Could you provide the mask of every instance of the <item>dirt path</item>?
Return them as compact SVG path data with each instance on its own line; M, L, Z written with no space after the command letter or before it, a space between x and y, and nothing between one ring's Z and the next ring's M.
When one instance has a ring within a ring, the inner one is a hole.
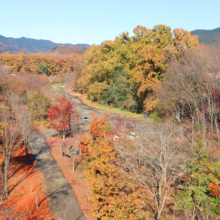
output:
M48 203L50 207L51 212L55 218L66 220L84 220L86 219L82 212L82 211L77 198L74 193L70 185L63 175L58 165L51 155L49 147L47 146L43 137L41 136L53 136L53 131L46 133L42 131L40 132L36 130L32 134L30 138L30 144L33 154L33 158L37 163L37 167L43 174L46 180L47 192L49 199Z

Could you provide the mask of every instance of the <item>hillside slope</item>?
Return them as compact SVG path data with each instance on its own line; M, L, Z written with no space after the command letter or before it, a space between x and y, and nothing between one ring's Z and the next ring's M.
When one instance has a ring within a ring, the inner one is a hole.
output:
M64 54L69 54L73 53L82 54L88 49L89 46L90 48L90 45L86 46L67 46L69 47L62 45L58 45L60 46L57 46L48 51L48 53Z
M205 43L218 42L218 38L220 35L220 28L215 28L217 29L209 30L203 30L201 29L192 31L191 34L194 35L198 35L199 37L199 42L200 44Z
M12 53L16 53L20 52L25 53L32 53L45 52L52 49L53 48L60 45L63 45L67 47L68 47L82 46L87 47L91 45L85 44L77 44L75 45L67 43L68 44L55 43L51 41L47 40L39 40L28 38L23 37L21 38L8 38L1 35L0 36L0 53L8 52Z

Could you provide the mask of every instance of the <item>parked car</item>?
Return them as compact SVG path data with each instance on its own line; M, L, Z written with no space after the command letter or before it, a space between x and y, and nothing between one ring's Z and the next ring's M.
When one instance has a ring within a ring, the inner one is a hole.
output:
M88 116L81 116L80 119L87 120L88 120Z
M79 116L81 117L76 117L75 119L88 120L88 116Z
M88 116L79 116L81 117L77 117L74 119L79 121L79 124L83 124L87 122L88 122L89 119Z

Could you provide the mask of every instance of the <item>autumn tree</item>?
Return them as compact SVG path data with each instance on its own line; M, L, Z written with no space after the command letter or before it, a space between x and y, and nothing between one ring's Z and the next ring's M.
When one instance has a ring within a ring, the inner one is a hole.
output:
M148 193L148 197L151 202L155 215L156 220L162 219L162 213L171 195L173 185L174 185L177 179L186 173L189 165L190 155L190 143L185 139L182 127L177 127L167 124L144 123L146 124L139 125L134 131L136 138L130 140L131 144L124 147L121 147L124 142L118 141L114 143L122 158L122 167L130 178L128 179L132 182L135 182L141 185ZM183 151L187 147L187 154Z
M6 104L9 108L11 112L12 117L16 118L16 113L19 112L19 109L21 105L22 99L20 96L11 90L7 90L4 94Z
M30 135L32 131L32 120L31 109L28 108L28 106L24 105L23 99L24 98L10 91L7 91L5 94L6 99L10 110L11 118L13 120L18 124L20 128L20 132L22 139L23 142L26 149L26 162L28 165L28 140Z
M34 120L41 120L43 125L43 121L46 116L47 118L47 112L50 107L50 101L43 93L38 90L29 90L29 88L26 92L25 96L25 100L27 105L32 113L32 116Z
M8 66L4 65L0 65L0 94L4 93L8 88L8 84L7 81L10 75L11 71L11 70Z
M18 111L16 115L18 123L20 126L20 131L22 138L22 140L24 144L26 151L26 164L28 164L28 159L29 141L30 135L33 130L32 124L31 113L30 108L29 110L27 106L20 106L19 113Z
M70 73L66 73L68 74L64 76L63 80L65 84L65 85L69 85L70 89L72 90L76 90L78 89L77 80L77 73L75 72L68 72Z
M77 105L72 103L71 101L65 98L61 98L56 100L56 104L52 105L50 109L48 109L48 119L51 123L52 124L54 129L58 132L62 131L63 137L64 140L66 138L66 134L68 129L71 129L71 120L75 120L79 115Z
M2 128L2 134L1 138L3 145L2 149L3 153L4 163L4 193L7 194L8 194L8 182L9 172L9 168L11 157L14 152L19 145L20 145L21 141L20 129L16 121L12 116L11 118L11 113L7 107L0 109L0 122L5 124L4 125Z
M48 81L46 77L42 75L34 74L25 74L21 75L21 74L19 75L21 79L22 80L19 80L23 82L23 86L25 91L30 90L38 90L42 92L42 87L43 89L46 85L47 86ZM18 79L18 76L17 77Z
M195 50L195 49L184 52L180 61L172 60L169 66L167 74L164 78L164 82L159 95L161 101L160 104L161 108L170 115L179 123L187 123L193 137L193 132L204 134L203 135L204 140L208 135L218 141L220 140L219 131L219 117L220 109L219 102L220 98L219 81L219 71L216 65L217 61L212 58L218 57L219 51L208 51L201 48Z
M182 51L199 45L197 36L192 36L189 31L175 29L172 34L170 27L163 25L156 25L152 30L142 26L137 26L134 30L134 36L131 36L127 33L123 33L119 36L116 37L114 41L106 41L102 42L101 46L94 46L88 50L82 71L78 81L79 86L83 91L86 90L89 98L94 101L99 100L113 82L115 75L119 69L123 68L123 74L127 85L127 103L123 106L136 105L135 111L142 111L145 100L161 86L161 82L166 71L168 62L172 58L179 59ZM148 104L154 107L156 104L153 98L153 102Z
M125 176L119 167L117 156L118 158L118 153L115 148L113 143L114 141L114 133L111 125L109 121L109 117L105 115L100 119L94 116L91 122L88 136L82 136L80 139L81 154L85 155L88 160L88 168L86 171L86 179L89 184L92 195L89 197L93 204L93 215L98 218L103 219L109 219L113 218L118 219L141 219L146 213L142 210L143 204L137 189L139 186L127 181L126 174Z

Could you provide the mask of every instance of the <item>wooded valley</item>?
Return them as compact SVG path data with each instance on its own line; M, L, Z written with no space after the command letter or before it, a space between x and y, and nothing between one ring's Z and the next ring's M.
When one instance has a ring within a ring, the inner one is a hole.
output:
M54 136L44 137L47 155L51 155L74 191L82 210L79 219L141 219L216 220L220 218L220 68L220 45L200 45L198 37L183 29L173 29L164 25L156 25L152 30L142 26L135 27L132 36L124 32L111 41L104 41L99 45L77 50L57 48L57 53L50 52L30 54L12 54L8 52L0 54L0 219L54 219L58 214L53 210L51 199L53 195L47 192L55 172L51 171L51 176L46 175L35 158L33 132L54 131ZM64 219L71 219L71 201L61 201L66 204L59 214ZM84 113L84 108L89 108L88 103L95 103L90 116ZM99 105L108 108L106 112L96 110ZM111 108L121 109L119 114L111 113ZM15 204L18 198L22 199L23 205ZM76 188L76 183L83 187L82 192ZM131 116L126 116L125 112L131 112Z

